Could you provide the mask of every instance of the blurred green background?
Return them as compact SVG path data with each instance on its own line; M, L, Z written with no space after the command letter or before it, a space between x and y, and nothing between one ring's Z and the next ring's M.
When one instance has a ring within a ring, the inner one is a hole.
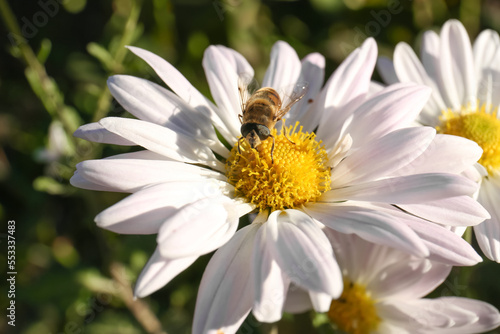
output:
M311 52L319 52L326 57L326 78L343 59L368 36L376 37L380 54L390 56L397 42L404 41L418 48L420 34L427 29L438 29L448 18L457 18L465 25L472 39L484 28L500 30L500 1L454 0L313 0L309 1L203 0L112 0L96 1L76 0L0 1L2 16L0 64L0 218L1 233L0 333L162 333L189 333L192 319L198 285L209 255L203 257L161 290L135 304L131 302L130 289L156 245L155 236L135 236L119 235L97 228L93 221L96 214L123 198L122 194L93 192L73 188L68 181L79 161L125 152L129 148L93 144L73 138L70 134L79 126L107 116L122 116L127 114L112 98L106 87L106 78L114 74L123 73L161 82L144 62L127 51L124 45L135 45L149 50L163 57L175 66L205 95L210 96L201 64L204 50L209 44L222 44L240 51L256 69L257 78L261 79L269 61L269 53L274 41L285 40L293 46L301 58ZM489 302L500 309L500 265L485 261L476 267L454 270L452 276L433 294L472 297ZM307 313L295 316L287 315L276 325L260 324L250 317L240 333L253 333L331 333L333 329L320 318ZM16 254L16 328L8 327L5 315L7 304L6 265L8 220L15 220ZM385 21L379 17L391 5L402 10Z

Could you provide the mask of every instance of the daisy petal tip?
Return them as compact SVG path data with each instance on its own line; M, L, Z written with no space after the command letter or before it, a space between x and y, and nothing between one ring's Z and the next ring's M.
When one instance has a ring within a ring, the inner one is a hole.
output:
M207 47L204 52L204 58L212 55L217 51L217 46L215 45L211 45Z
M72 186L77 187L80 182L82 178L78 173L78 166L76 171L75 169L75 171L73 175L70 179L69 181Z
M422 38L423 40L433 38L431 39L439 38L437 33L435 31L431 30L428 30L423 33Z
M372 49L373 47L376 51L377 49L377 44L374 38L372 37L368 37L363 43L363 47L366 47Z
M133 292L133 297L134 301L138 299L141 299L146 297L152 293L153 292L149 292L142 286L138 286L140 285L136 283L136 285Z
M133 292L133 296L134 300L145 298L158 290L162 287L165 285L160 286L154 283L150 284L148 284L152 282L150 282L142 280L140 276L136 282Z
M274 49L274 47L279 48L285 48L289 49L293 48L286 42L281 40L277 41L273 46Z
M87 140L89 132L95 129L100 126L96 123L90 123L81 126L76 130L74 131L73 135L74 137L82 139Z
M121 119L117 117L106 117L98 121L98 124L104 128L105 129L111 132L115 129L116 123L116 121L119 121L123 119L123 118Z
M103 224L102 213L101 213L99 214L94 218L94 223L95 221L96 225L102 228L106 227L105 226L104 222Z
M325 66L325 60L324 56L319 53L315 52L310 54L309 54L305 57L304 57L302 61L303 63L306 62L310 63L322 68Z
M141 51L146 51L140 48L135 46L131 46L129 45L125 47L132 52L137 55L137 54L143 52Z
M123 75L113 75L109 77L108 76L107 82L108 88L111 85L117 85L120 79L121 78L125 76Z
M252 313L256 320L262 323L273 323L278 321L282 318L280 312L276 313L276 312L265 313L261 311L252 310Z
M449 19L448 22L447 20L443 26L443 30L445 29L449 29L455 27L461 29L465 29L463 25L459 20L455 19Z
M477 253L473 255L473 261L474 261L476 262L472 265L475 265L479 263L483 262L483 258ZM496 262L500 262L500 258L498 258Z
M94 221L98 227L117 233L120 233L112 229L113 223L110 223L109 212L108 211L109 208L95 216Z

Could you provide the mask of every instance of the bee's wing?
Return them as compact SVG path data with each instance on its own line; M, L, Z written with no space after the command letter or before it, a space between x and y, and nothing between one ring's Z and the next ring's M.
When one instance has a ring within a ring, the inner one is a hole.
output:
M282 98L282 106L275 116L278 121L289 112L293 105L302 99L306 93L308 88L308 82L297 82L296 84L280 89L280 95Z
M252 75L248 74L241 74L238 78L238 88L240 99L241 109L242 113L244 113L248 99L251 97L254 92L258 89L259 85L256 79Z

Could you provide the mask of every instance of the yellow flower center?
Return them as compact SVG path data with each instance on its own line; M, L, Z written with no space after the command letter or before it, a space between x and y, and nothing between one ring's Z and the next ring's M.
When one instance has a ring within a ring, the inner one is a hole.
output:
M441 118L441 126L437 126L437 130L442 133L464 137L476 142L484 151L479 161L486 169L490 175L494 174L500 167L500 121L497 117L497 111L487 112L484 105L476 110L472 110L469 108L462 108L459 112L455 112L450 109L443 111Z
M352 283L347 280L344 280L344 289L340 298L332 301L328 315L329 319L337 325L339 329L349 334L366 334L376 330L381 320L378 316L372 299L370 295L366 290L364 286Z
M270 136L253 150L246 140L241 140L239 150L237 142L233 148L226 164L226 174L230 183L234 185L237 196L245 197L248 201L257 205L259 211L295 208L307 202L314 201L324 192L330 189L330 168L326 165L328 160L327 153L321 145L321 141L316 141L314 133L304 133L301 126L297 132L298 122L293 126L288 127L283 126L283 131L278 135L276 129L272 129L271 133L275 140L275 145L273 153L273 163L271 158L272 140ZM284 131L287 135L285 138Z

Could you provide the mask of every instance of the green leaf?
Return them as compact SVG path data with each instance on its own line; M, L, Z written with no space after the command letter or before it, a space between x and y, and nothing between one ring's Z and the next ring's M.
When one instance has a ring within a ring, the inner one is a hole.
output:
M87 45L87 50L89 53L100 61L104 67L108 70L112 69L114 61L113 57L108 50L99 44L94 42L92 42Z

